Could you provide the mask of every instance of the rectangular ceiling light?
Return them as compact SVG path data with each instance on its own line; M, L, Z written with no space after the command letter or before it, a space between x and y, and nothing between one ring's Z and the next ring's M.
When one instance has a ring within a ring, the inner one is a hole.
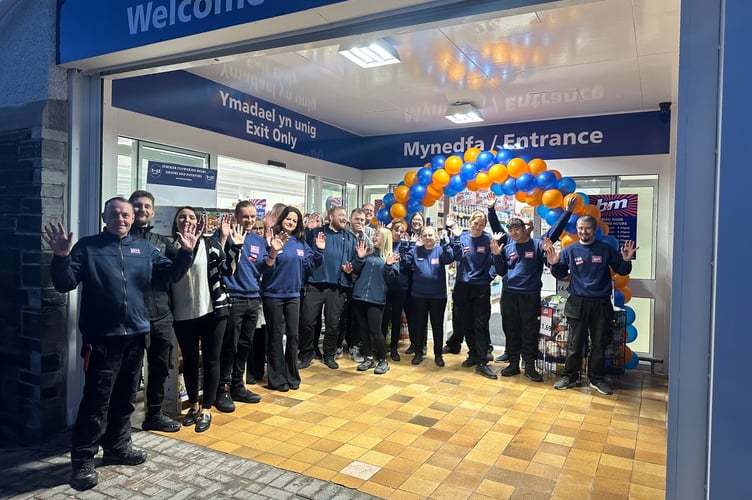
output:
M457 124L463 124L467 123L480 122L484 121L480 111L471 104L467 103L456 103L448 106L445 118Z
M379 39L369 44L340 46L339 53L360 66L364 68L368 68L392 64L400 63L399 57L395 48L384 39Z

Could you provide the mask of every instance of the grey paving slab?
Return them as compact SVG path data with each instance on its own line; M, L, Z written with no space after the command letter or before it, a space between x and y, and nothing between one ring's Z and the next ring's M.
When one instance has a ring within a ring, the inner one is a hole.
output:
M317 479L159 435L133 429L133 445L150 453L147 462L138 466L101 466L101 454L97 461L99 484L92 490L79 492L69 487L68 478L70 473L69 450L70 436L68 432L55 436L48 442L39 446L17 449L0 449L0 499L36 499L51 500L75 498L88 499L109 499L118 498L130 500L151 499L233 498L244 499L358 499L368 500L374 497L343 486Z

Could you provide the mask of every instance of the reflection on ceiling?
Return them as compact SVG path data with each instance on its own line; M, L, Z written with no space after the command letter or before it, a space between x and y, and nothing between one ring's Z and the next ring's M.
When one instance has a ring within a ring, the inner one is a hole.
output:
M678 57L679 0L599 0L508 17L502 12L438 26L419 26L324 42L264 55L249 54L189 70L198 75L363 136L443 129L455 126L444 118L449 104L457 102L470 103L479 109L487 124L505 123L658 109L658 101L675 101ZM340 44L385 37L395 48L402 63L373 68L362 69L338 53Z

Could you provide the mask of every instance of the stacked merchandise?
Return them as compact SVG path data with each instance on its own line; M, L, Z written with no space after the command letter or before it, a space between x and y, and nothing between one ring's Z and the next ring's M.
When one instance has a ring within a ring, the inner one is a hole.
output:
M561 373L566 357L567 345L569 334L567 319L564 313L566 298L556 295L551 295L543 298L541 304L541 326L539 338L539 345L538 360L536 364L537 369L544 373ZM626 315L624 309L614 307L615 311L612 330L613 334L612 339L605 352L606 362L606 373L612 375L619 375L624 374L626 337ZM587 347L583 362L583 374L587 374Z

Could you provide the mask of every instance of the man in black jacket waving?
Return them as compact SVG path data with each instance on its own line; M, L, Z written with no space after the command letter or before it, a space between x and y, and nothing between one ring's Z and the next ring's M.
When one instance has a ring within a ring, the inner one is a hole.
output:
M78 325L82 335L85 381L83 393L72 434L71 460L73 471L70 481L72 487L79 490L90 489L99 482L93 459L101 445L104 450L103 463L109 464L137 465L146 461L146 451L132 449L130 433L130 417L133 412L145 346L145 336L150 330L149 316L145 301L152 279L176 281L190 268L197 234L176 235L182 247L173 263L148 241L129 234L134 218L134 209L127 199L117 197L107 201L102 215L106 229L97 235L85 237L73 246L73 234L66 231L62 223L47 225L42 235L54 253L50 269L53 286L61 293L68 292L82 283Z
M143 430L154 430L166 432L178 432L181 427L180 423L162 413L162 404L164 397L164 385L169 373L173 349L173 317L170 307L167 281L153 279L150 290L145 296L150 322L150 331L148 336L147 351L148 372L146 384L146 413L142 426ZM134 222L130 230L131 235L148 240L153 245L164 255L166 247L171 243L167 237L153 232L151 222L155 214L154 206L155 202L153 194L144 190L137 190L132 193L129 200L134 209Z

